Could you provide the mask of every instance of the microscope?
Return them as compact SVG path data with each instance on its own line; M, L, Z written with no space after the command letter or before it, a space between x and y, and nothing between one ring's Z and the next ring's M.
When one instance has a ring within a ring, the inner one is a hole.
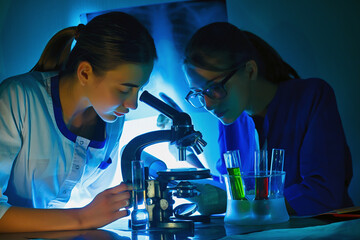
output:
M205 179L211 177L210 170L202 168L183 168L179 169L168 169L158 171L156 178L152 177L145 171L146 190L146 205L149 215L150 228L187 229L194 229L194 221L185 218L196 210L196 205L190 204L182 204L182 208L173 208L175 202L173 197L182 198L190 198L198 195L199 193L195 186L189 180ZM207 143L204 141L200 132L194 130L190 116L187 113L181 112L168 105L145 90L140 97L141 101L156 109L163 114L171 119L173 123L170 130L160 130L147 133L138 136L132 139L124 148L121 158L121 169L124 182L131 183L131 161L141 159L142 151L148 146L162 142L168 142L175 145L179 152L178 161L186 161L186 148L191 148L196 154L200 154Z

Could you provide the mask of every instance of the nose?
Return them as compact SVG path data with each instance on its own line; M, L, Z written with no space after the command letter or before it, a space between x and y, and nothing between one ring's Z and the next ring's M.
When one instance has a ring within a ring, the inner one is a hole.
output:
M215 107L214 100L205 95L204 94L205 107L207 111L213 111L211 110L215 109Z
M137 108L138 104L138 91L134 92L136 93L130 95L127 99L124 100L123 105L126 108L131 109L133 110Z

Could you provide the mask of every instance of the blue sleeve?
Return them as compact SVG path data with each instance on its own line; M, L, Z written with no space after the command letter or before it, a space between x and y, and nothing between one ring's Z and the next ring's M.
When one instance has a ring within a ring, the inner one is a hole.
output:
M352 175L351 156L346 141L334 93L331 87L326 83L315 89L316 93L307 97L311 102L306 122L307 129L304 134L300 150L298 154L300 159L297 173L289 171L292 174L300 174L299 178L302 182L288 186L284 190L285 196L290 205L296 211L298 215L312 215L329 211L331 210L345 207L347 201L349 205L353 204L348 196L347 189Z
M253 153L256 148L255 133L255 126L253 121L251 117L247 113L243 112L235 122L229 125L224 125L219 121L219 137L218 141L220 150L220 158L218 159L216 167L220 174L226 174L226 168L223 156L223 153L230 150L240 150L241 166L243 172L249 171L252 166L253 158Z

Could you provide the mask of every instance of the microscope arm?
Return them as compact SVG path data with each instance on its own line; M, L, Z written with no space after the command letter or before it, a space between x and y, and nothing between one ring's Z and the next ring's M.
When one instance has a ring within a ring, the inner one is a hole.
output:
M143 134L136 137L129 142L125 147L122 154L121 159L121 169L124 182L128 183L132 183L131 174L131 162L134 160L140 160L142 151L148 146L158 143L163 142L172 142L172 130L158 130L160 131L155 131Z
M190 117L187 113L178 111L155 97L145 90L140 96L140 100L159 111L173 120L173 124L170 130L163 130L146 133L136 137L129 142L124 149L121 158L121 169L124 182L130 183L132 181L131 176L131 162L134 160L141 160L141 152L148 146L162 142L169 142L176 145L179 151L179 161L183 161L186 160L186 149L190 147L198 154L202 152L202 147L206 146L206 142L202 138L202 134L199 132L194 130Z

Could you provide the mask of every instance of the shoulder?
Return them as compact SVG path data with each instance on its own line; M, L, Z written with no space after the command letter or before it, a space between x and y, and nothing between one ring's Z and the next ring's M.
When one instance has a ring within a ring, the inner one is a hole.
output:
M21 88L28 88L37 83L41 78L41 73L37 72L29 72L31 73L27 73L19 75L18 75L5 79L1 84L1 89L15 89L20 87Z
M25 89L28 89L27 83L31 81L32 77L33 74L27 73L11 77L4 80L0 85L0 95L2 99L6 96L16 96L20 94L24 94Z
M280 84L279 86L284 89L287 90L298 92L302 92L307 93L316 92L320 90L322 90L333 91L331 86L325 81L323 79L317 78L310 78L306 79L296 79L290 80Z
M327 82L322 79L318 78L310 78L306 79L295 79L284 82L279 85L279 95L283 96L290 100L291 99L297 99L297 101L302 99L307 101L311 100L320 99L326 96L331 96L331 97L335 96L333 89Z
M331 86L325 81L319 78L310 78L306 79L294 79L284 82L280 83L276 94L269 106L269 112L297 112L304 115L304 112L309 112L316 111L318 106L329 105L333 106L336 102L335 95L333 90Z
M32 92L41 89L47 90L50 89L50 81L51 77L57 75L54 73L29 72L24 74L18 75L5 79L0 85L0 91L1 95L6 94L12 95L14 94L18 95L19 94L24 94Z

